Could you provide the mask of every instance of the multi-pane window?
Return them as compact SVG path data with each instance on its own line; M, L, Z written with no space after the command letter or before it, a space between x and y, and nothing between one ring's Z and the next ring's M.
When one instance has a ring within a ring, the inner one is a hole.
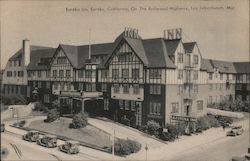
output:
M24 76L24 72L22 71L18 71L18 77L23 77Z
M125 53L120 53L118 56L118 60L119 62L130 61L131 62L133 58L132 57L132 53L130 52L123 52Z
M86 70L85 73L85 78L91 78L92 76L92 71L90 70Z
M208 102L211 104L213 101L212 96L209 96L209 98Z
M128 94L129 92L129 85L128 84L124 84L123 87L123 92L124 94Z
M71 75L71 71L70 70L66 70L66 76L68 79Z
M194 65L195 63L197 66L198 62L198 55L194 55L193 57L194 61Z
M223 74L221 72L220 76L220 80L223 80Z
M178 63L183 63L183 53L178 53Z
M224 101L223 100L223 96L221 94L220 96L220 102Z
M249 82L250 82L250 74L246 74L246 81Z
M84 74L83 70L78 70L78 78L83 78L83 74L84 76L83 72Z
M46 71L46 78L49 78L51 73L50 74L50 70L48 71Z
M129 77L129 69L122 69L122 78L124 79L128 79Z
M60 90L62 90L63 92L64 88L64 83L62 81L60 84Z
M86 83L86 91L96 91L96 85L93 83Z
M54 86L54 90L58 90L58 83L56 81L53 86Z
M150 85L150 94L161 94L161 85Z
M149 72L149 78L152 79L160 79L161 77L161 69L150 69Z
M64 77L64 71L63 70L59 70L59 77L62 78Z
M203 110L203 101L202 100L198 100L197 103L197 110Z
M50 99L49 94L45 94L44 97L44 101L45 103L49 103L50 101Z
M177 94L179 95L183 93L183 87L184 86L180 85L179 84Z
M133 93L135 94L139 94L140 92L139 84L134 84L133 87Z
M109 110L109 100L108 99L104 99L104 110Z
M79 83L78 90L83 91L84 89L84 83Z
M209 90L212 91L213 89L213 84L209 84Z
M127 100L124 101L125 110L129 110L129 101Z
M183 70L178 70L178 79L183 79Z
M150 105L149 114L156 115L160 115L161 111L161 103L157 102L150 102Z
M198 93L198 85L194 85L193 87L194 91L194 93Z
M114 93L119 93L120 92L120 88L119 84L114 84Z
M101 78L107 78L108 76L108 71L106 70L101 70Z
M102 91L103 92L107 92L107 84L103 84L101 85Z
M194 71L194 80L198 80L198 71Z
M14 71L14 77L16 77L17 73L16 75L16 71Z
M172 109L171 113L178 113L179 111L179 104L177 103L172 103Z
M123 100L119 100L119 103L120 109L123 109Z
M57 70L53 70L53 77L57 77Z
M46 82L46 88L49 89L50 89L50 82L48 82L50 81Z
M42 82L38 81L38 88L42 88Z
M37 71L37 77L40 78L41 76L42 71L41 73L41 71Z
M242 85L241 84L237 84L236 86L236 90L242 90Z
M67 82L66 87L68 91L71 90L71 85L72 84L68 83Z
M240 82L243 82L243 75L239 75L239 78Z
M139 69L132 69L132 79L138 79L139 77Z
M212 80L213 78L213 74L211 73L209 73L209 80Z
M112 69L112 78L117 78L115 79L119 78L119 69Z
M220 84L220 90L223 90L223 84Z
M134 111L136 110L136 102L135 101L131 101L131 110Z
M12 77L12 71L7 71L7 77Z
M67 63L67 59L66 56L62 56L64 57L58 57L57 60L57 64L66 64Z
M250 88L250 84L247 84L247 89L249 92Z

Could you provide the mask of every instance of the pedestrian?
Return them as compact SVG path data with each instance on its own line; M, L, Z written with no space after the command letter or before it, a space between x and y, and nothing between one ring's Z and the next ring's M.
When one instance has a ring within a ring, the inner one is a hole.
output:
M222 127L225 132L225 125L223 123Z

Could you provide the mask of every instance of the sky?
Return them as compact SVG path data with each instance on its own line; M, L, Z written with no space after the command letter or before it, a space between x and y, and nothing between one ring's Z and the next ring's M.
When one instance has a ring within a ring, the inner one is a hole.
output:
M0 44L1 58L1 67L4 68L8 59L17 51L22 47L22 40L26 38L30 40L31 45L47 46L56 48L60 44L81 45L90 43L96 43L113 42L118 35L124 30L124 27L131 27L139 30L139 34L143 39L163 37L163 31L167 29L178 28L183 28L183 42L194 41L197 42L203 58L207 58L231 61L249 61L249 0L225 0L201 1L197 0L193 1L189 0L185 1L181 0L175 1L170 0L148 1L136 1L130 0L122 1L108 0L102 1L98 0L90 1L85 0L81 1L76 0L72 1L65 0L61 1L54 0L52 1L31 1L27 0L23 1L6 1L4 0L0 2L0 14L1 22L0 27L1 40ZM91 35L89 40L89 32L91 29Z

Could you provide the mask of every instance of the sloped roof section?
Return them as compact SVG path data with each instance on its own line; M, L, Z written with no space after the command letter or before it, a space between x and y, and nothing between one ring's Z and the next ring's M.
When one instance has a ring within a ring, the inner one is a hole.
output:
M235 62L233 63L235 68L235 69L237 73L239 73L244 74L242 73L249 74L250 72L250 62Z
M201 70L204 70L208 72L213 72L213 68L212 64L211 64L209 59L206 59L202 58L201 61Z
M210 59L211 65L212 63L213 68L218 68L219 72L222 73L236 73L236 71L233 63L231 62L224 61L218 60L214 60Z
M178 46L181 41L180 39L176 39L174 40L165 40L165 43L168 55L174 55L176 50Z
M47 59L50 60L53 56L55 51L57 50L53 48L49 48L51 49L35 50L31 52L30 60L31 58L29 65L27 67L28 70L44 70L49 69L49 64L50 66L49 62L51 61L46 62L42 64L40 64L41 58Z
M192 53L195 45L197 43L195 42L186 42L188 43L183 43L183 44L185 51L185 52L190 53Z
M77 46L70 45L60 44L59 47L61 47L65 53L73 67L77 67L78 65L78 55L77 57L78 53L78 49Z

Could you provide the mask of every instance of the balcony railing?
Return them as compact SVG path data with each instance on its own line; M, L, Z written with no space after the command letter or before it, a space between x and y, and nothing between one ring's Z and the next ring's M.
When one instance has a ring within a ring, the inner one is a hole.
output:
M74 96L81 97L85 97L90 98L94 97L92 98L97 97L102 97L103 95L103 93L102 92L92 91L77 91L73 90L75 91L59 91L59 92L58 94L62 96L67 96L74 97Z

